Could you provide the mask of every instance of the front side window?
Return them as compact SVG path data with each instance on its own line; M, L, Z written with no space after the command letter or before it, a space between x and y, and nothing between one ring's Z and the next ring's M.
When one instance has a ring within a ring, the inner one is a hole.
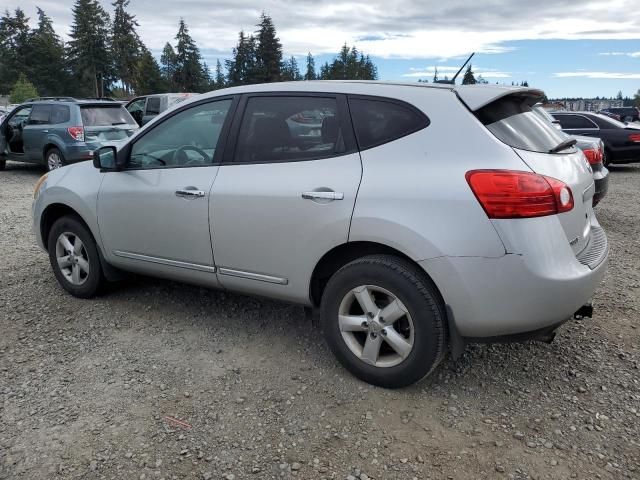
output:
M32 110L31 115L29 118L29 125L44 125L49 123L51 110L51 105L35 105Z
M306 160L320 158L339 154L345 151L344 142L338 115L336 98L303 96L293 97L275 96L273 97L253 97L248 100L240 128L234 162L265 162Z
M598 127L591 121L585 117L580 115L559 115L558 118L563 129L594 129Z
M146 110L146 115L159 115L161 106L160 108L161 101L160 97L150 97L147 99Z
M9 120L8 124L13 127L18 127L24 125L27 121L30 115L32 110L32 106L27 106L21 108L14 113Z
M349 98L349 105L360 150L371 148L397 139L415 132L428 126L429 122L426 116L404 104L383 100Z
M127 105L126 109L131 113L138 111L143 111L145 106L146 98L140 98Z
M158 124L133 144L128 168L152 168L198 166L210 165L213 161L224 121L231 106L232 100L226 99L199 105L189 108L170 117Z

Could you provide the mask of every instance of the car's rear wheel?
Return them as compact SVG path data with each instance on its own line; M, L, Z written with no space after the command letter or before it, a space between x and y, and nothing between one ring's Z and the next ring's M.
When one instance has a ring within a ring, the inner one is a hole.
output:
M48 250L51 265L57 280L66 291L75 296L82 298L88 298L94 296L104 282L102 269L96 243L88 228L75 216L63 216L54 223L48 235Z
M62 154L58 148L52 148L47 151L45 158L48 172L59 168L65 165L65 160Z
M610 152L605 148L603 152L603 157L602 161L604 166L608 168L611 164L610 157Z
M0 171L1 171L5 170L6 166L6 160L0 160Z
M403 259L386 255L376 255L361 258L346 265L333 275L329 281L323 294L321 304L321 320L325 337L331 349L343 366L360 379L382 387L395 388L409 385L428 375L442 359L446 348L445 316L443 303L434 285L418 267Z

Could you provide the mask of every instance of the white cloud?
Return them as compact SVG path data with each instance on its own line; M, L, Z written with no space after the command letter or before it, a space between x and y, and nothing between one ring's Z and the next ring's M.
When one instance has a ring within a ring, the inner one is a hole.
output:
M625 56L633 58L640 58L640 51L636 52L603 52L598 54L598 55L603 56Z
M619 72L577 71L572 72L561 72L553 73L554 77L561 78L569 78L574 77L578 78L601 79L622 79L626 80L631 79L640 79L640 73L623 73Z

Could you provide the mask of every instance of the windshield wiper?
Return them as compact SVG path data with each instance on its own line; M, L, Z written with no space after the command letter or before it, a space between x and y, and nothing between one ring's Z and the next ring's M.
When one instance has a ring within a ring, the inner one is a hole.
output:
M549 150L548 153L557 153L561 151L569 148L573 146L578 142L575 138L571 138L562 142L555 147Z

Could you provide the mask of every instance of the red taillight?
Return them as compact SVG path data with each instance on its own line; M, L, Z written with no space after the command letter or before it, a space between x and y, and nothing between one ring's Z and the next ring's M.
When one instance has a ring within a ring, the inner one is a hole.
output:
M78 127L68 127L67 130L68 132L74 140L79 141L84 141L85 139L84 128L80 126Z
M640 143L640 133L636 134L633 134L629 135L629 139L631 142Z
M573 196L570 189L565 183L553 178L529 172L502 170L475 170L467 172L466 179L475 195L487 214L489 218L503 219L508 218L526 218L552 215L572 210L574 205Z
M601 163L603 159L603 154L602 150L598 147L594 148L584 149L583 152L589 163L592 165Z

